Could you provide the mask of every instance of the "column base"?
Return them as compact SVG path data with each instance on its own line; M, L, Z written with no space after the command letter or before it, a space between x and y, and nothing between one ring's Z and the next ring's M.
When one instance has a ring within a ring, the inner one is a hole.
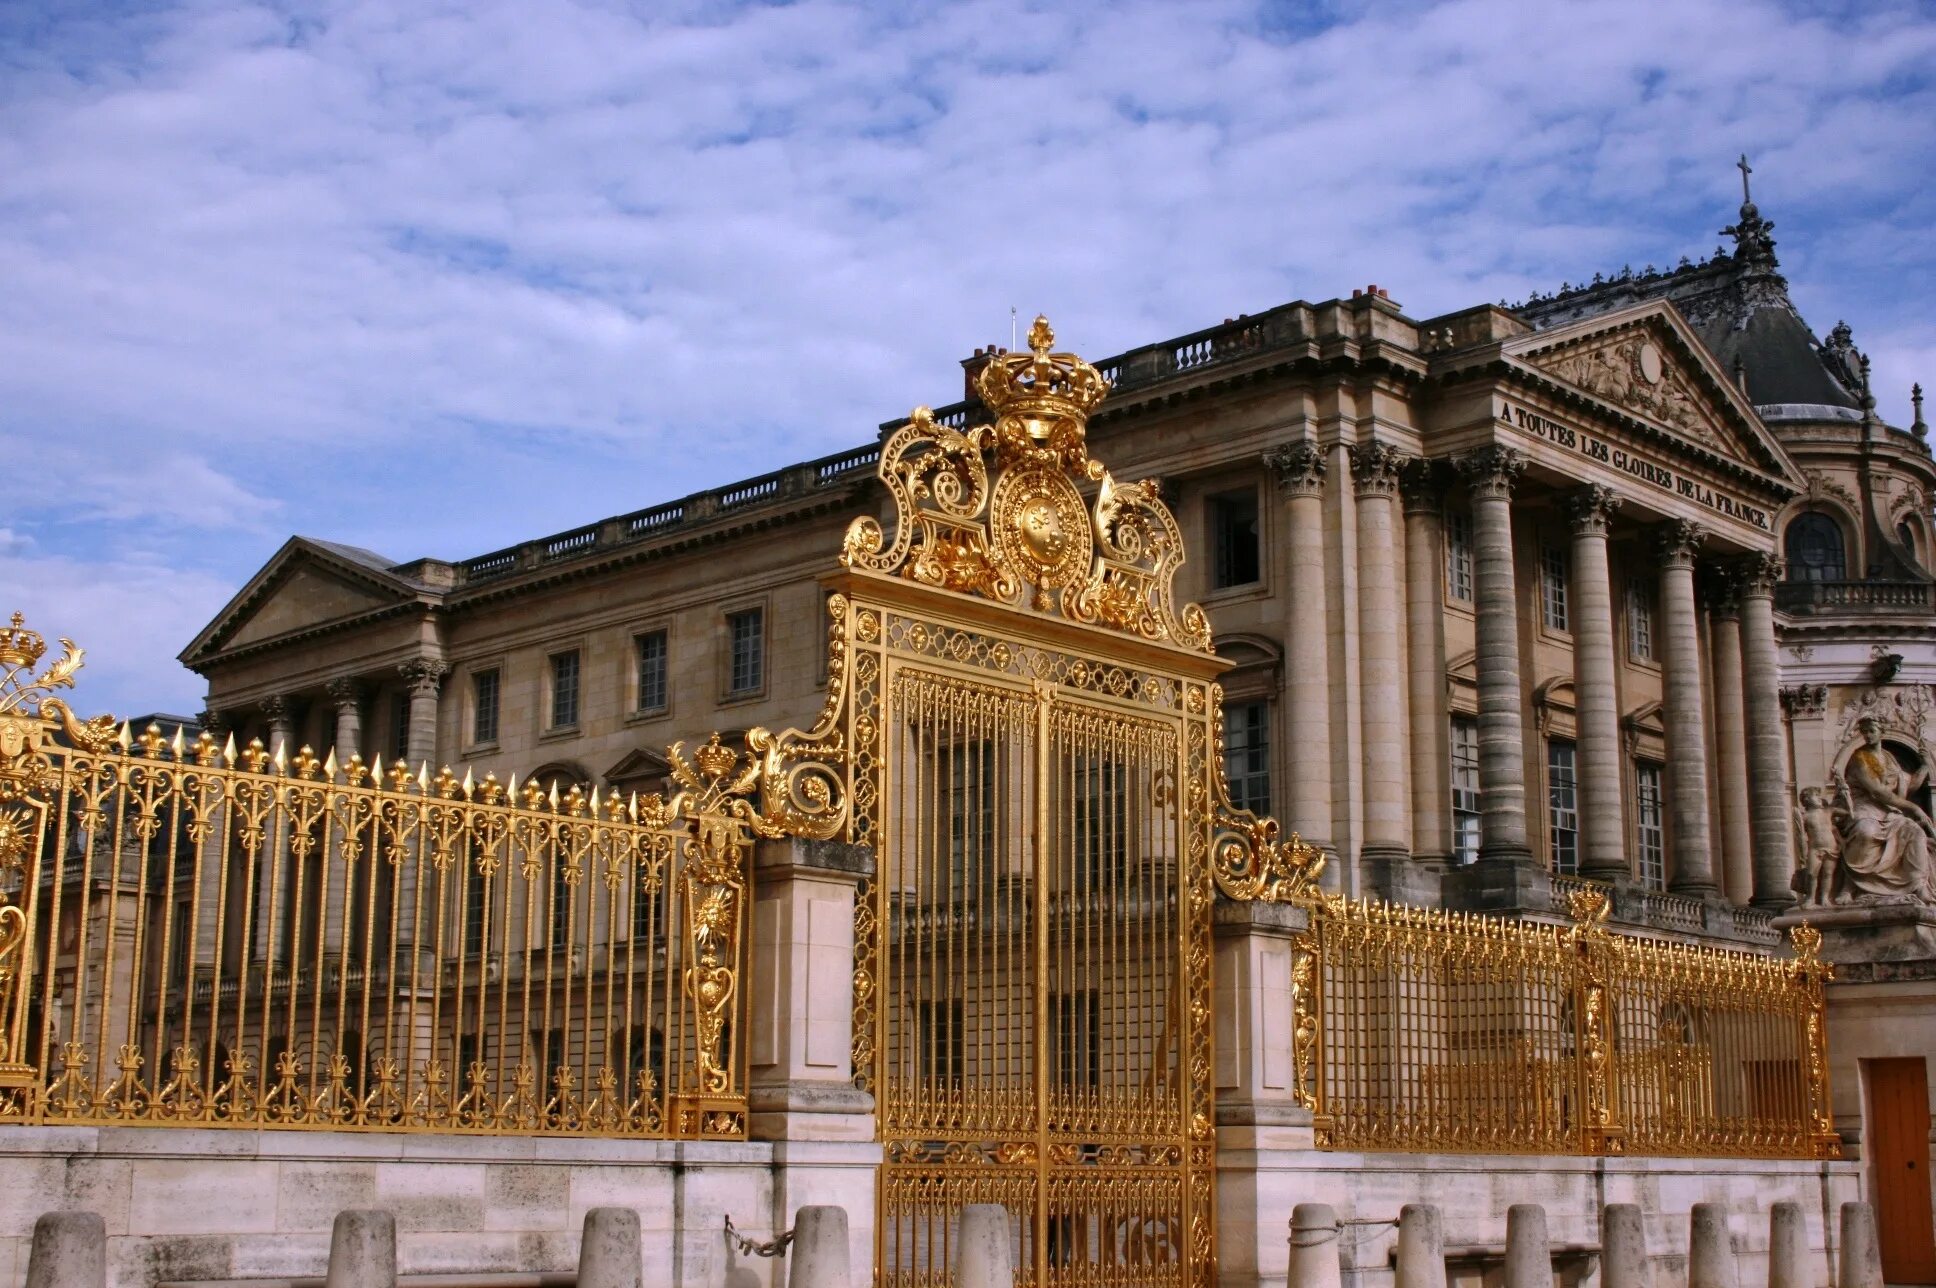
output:
M1546 912L1551 908L1551 877L1544 864L1536 861L1528 851L1510 857L1486 855L1483 851L1479 862L1447 870L1441 878L1442 902L1444 907L1462 911L1495 913Z
M1368 848L1361 853L1360 868L1363 890L1391 902L1430 907L1437 907L1442 899L1442 875L1437 867L1402 850Z
M876 1131L874 1096L846 1082L794 1081L751 1084L748 1093L748 1134L751 1139L772 1140L862 1142L875 1140Z

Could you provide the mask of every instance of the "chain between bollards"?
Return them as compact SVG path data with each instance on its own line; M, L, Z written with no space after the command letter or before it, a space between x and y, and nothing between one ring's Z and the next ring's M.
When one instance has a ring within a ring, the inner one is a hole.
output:
M769 1258L783 1255L795 1237L795 1231L791 1229L784 1231L771 1240L764 1242L752 1240L738 1232L734 1226L730 1214L724 1214L724 1229L727 1237L742 1254Z

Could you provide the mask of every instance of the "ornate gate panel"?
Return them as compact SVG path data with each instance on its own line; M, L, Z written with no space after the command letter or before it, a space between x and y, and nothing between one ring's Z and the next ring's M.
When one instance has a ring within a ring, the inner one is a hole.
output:
M924 408L884 446L879 474L895 502L894 531L863 518L848 532L835 601L836 658L849 839L875 847L878 875L862 890L857 915L855 1081L875 1093L886 1154L877 1219L882 1284L946 1284L961 1207L996 1202L1013 1212L1019 1279L1034 1284L1187 1285L1214 1279L1210 906L1218 888L1237 898L1285 898L1309 888L1321 860L1305 847L1275 841L1275 824L1232 811L1222 782L1219 671L1201 609L1174 604L1171 581L1184 556L1179 530L1153 483L1119 485L1086 452L1083 426L1108 384L1080 358L1050 351L1053 337L1039 318L1027 353L995 357L977 379L996 424L964 430L938 424Z

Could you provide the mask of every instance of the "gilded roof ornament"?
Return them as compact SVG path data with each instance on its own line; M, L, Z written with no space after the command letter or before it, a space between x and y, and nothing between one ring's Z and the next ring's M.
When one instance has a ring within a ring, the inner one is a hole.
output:
M977 394L995 416L993 426L957 427L942 423L922 406L884 444L878 474L896 505L892 535L872 516L854 520L843 543L842 566L901 577L935 587L1205 652L1211 651L1209 625L1199 606L1175 602L1173 577L1186 558L1181 533L1154 480L1122 484L1086 452L1086 420L1109 393L1109 380L1074 353L1054 351L1055 336L1046 318L1038 316L1029 332L1027 353L993 353L973 378Z
M103 716L81 721L53 690L75 687L74 677L83 664L84 652L71 639L60 638L64 653L36 675L35 670L47 652L44 637L26 626L23 613L14 612L8 626L0 630L0 801L31 792L47 766L43 740L57 730L81 751L99 753L114 745L117 733L112 717Z

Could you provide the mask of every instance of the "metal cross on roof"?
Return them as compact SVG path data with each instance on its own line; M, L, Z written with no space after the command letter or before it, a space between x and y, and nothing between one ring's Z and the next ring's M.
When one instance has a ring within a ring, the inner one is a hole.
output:
M1743 189L1743 198L1744 204L1750 204L1751 200L1749 189L1749 177L1752 171L1745 153L1742 153L1736 165L1742 171Z

